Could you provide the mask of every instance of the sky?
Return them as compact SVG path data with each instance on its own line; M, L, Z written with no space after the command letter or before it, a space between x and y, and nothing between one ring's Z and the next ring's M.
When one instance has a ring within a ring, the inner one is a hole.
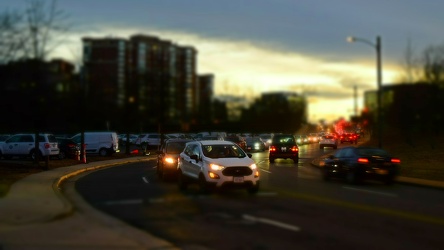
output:
M71 27L51 56L61 58L80 64L81 60L81 37L116 37L127 38L135 34L153 35L163 40L169 40L179 45L196 47L198 54L197 74L213 73L215 77L215 95L241 95L252 99L259 97L261 93L272 91L294 91L306 96L308 103L308 118L312 123L322 119L333 121L342 117L348 119L355 111L354 87L356 86L358 111L363 108L363 92L377 89L375 37L381 37L382 73L382 85L399 83L404 70L406 50L409 46L416 57L420 57L423 50L430 46L442 44L444 40L443 23L444 1L437 0L228 0L57 0L57 7L66 14ZM27 4L25 0L1 0L0 10L23 10ZM349 43L345 39L350 35L368 41Z

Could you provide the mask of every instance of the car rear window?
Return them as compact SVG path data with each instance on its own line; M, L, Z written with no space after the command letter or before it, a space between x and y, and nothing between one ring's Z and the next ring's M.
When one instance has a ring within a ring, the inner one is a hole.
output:
M272 140L273 143L295 143L294 138L291 136L274 136Z

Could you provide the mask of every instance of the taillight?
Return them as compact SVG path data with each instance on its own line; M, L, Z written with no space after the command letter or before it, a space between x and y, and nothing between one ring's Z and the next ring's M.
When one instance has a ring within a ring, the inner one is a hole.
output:
M294 146L291 148L291 151L296 152L298 151L298 147Z
M357 162L358 160L358 163L369 163L369 160L365 158L358 158Z
M274 146L270 146L269 149L270 152L275 152L276 151L276 147Z
M45 149L49 149L51 147L49 143L45 143L44 146Z
M394 158L393 159L392 157L391 162L397 164L401 163L400 159Z
M67 144L67 147L72 148L76 147L76 144Z

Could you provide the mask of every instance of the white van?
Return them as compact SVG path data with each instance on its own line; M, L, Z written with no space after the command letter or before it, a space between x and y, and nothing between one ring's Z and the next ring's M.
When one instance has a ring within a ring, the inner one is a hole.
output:
M104 156L111 155L119 151L118 142L118 137L116 132L84 132L84 141L86 145L86 154L98 154ZM70 138L75 142L81 144L81 135L80 133Z

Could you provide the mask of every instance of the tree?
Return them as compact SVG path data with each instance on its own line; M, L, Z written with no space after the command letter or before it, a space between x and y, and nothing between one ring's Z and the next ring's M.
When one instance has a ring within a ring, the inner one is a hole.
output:
M0 62L6 63L19 60L27 61L32 60L32 67L31 71L33 76L31 90L30 106L34 122L35 136L35 148L39 148L39 132L43 127L41 121L45 121L46 116L48 112L47 108L51 102L50 98L47 94L48 83L46 83L45 68L45 60L52 51L62 42L60 34L68 30L69 26L66 22L67 17L64 12L57 8L57 0L52 0L48 2L41 0L31 0L26 2L26 8L22 13L16 12L6 11L0 14ZM34 161L38 164L38 154Z
M440 87L444 87L444 44L435 46L431 45L425 49L423 54L424 66L424 72L425 80L430 83L439 85Z
M403 72L399 77L399 81L405 83L415 83L423 81L424 79L422 72L421 60L418 56L417 58L415 51L413 47L410 38L407 43L407 46L404 52L402 65L403 71Z

